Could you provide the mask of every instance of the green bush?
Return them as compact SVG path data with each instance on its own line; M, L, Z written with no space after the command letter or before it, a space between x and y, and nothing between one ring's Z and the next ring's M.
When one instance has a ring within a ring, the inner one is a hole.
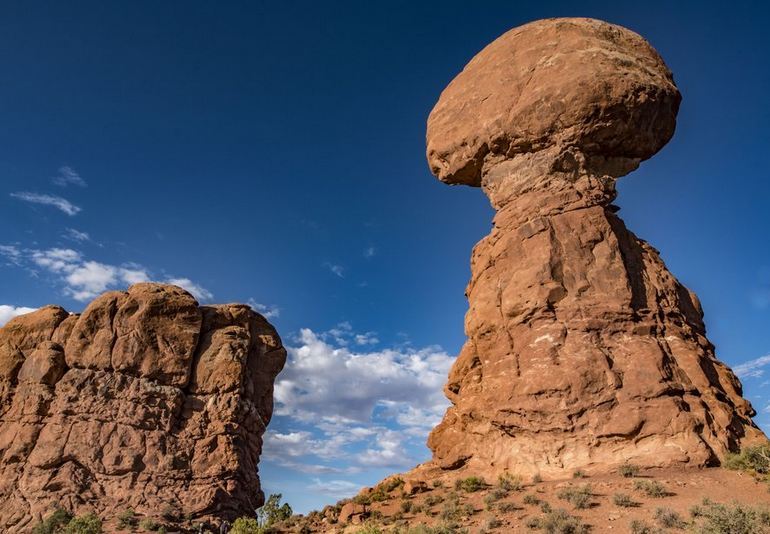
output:
M59 531L71 521L72 515L67 511L58 507L46 518L40 523L34 526L32 530L32 534L53 534Z
M745 448L736 454L728 454L723 465L729 469L746 471L761 474L766 474L770 473L770 443Z
M120 529L129 529L133 527L136 523L136 515L133 509L129 508L117 515L118 523L117 527Z
M367 522L361 528L356 531L356 534L383 534L383 531L377 525L373 523Z
M102 523L99 517L92 513L89 513L84 515L75 517L71 520L63 530L63 534L100 534L103 532L102 527Z
M268 498L265 503L257 512L257 520L259 525L263 527L269 527L278 522L286 520L293 515L293 511L291 507L288 503L280 504L282 494L271 494Z
M482 489L487 485L484 479L476 476L472 476L464 479L458 479L455 483L455 490L462 490L468 493L476 492Z
M698 525L697 531L701 534L760 534L770 532L770 512L735 503L728 505L708 502L700 508L700 513L698 517L701 521Z
M413 505L412 501L408 500L404 499L406 500L402 500L400 504L400 508L401 512L406 513L410 513L408 512L412 511Z
M425 500L425 504L427 507L431 507L442 502L444 499L442 496L438 495L429 495Z
M669 508L657 508L655 512L655 519L660 527L665 528L675 528L679 529L684 528L686 524L677 512Z
M625 463L619 468L619 472L623 477L628 478L636 477L639 473L641 469L637 466L629 463Z
M636 505L636 504L629 495L622 493L617 493L613 495L613 502L616 506L623 507L632 507Z
M522 500L524 504L531 505L536 505L540 503L540 499L536 496L533 494L525 494Z
M654 529L645 522L641 520L633 520L630 524L630 530L631 534L653 534Z
M548 513L539 520L538 528L549 534L580 534L588 532L588 526L583 524L580 519L571 515L563 509L558 509Z
M587 484L579 488L572 486L564 488L557 493L558 497L569 502L577 509L584 509L589 507L592 494L591 486Z
M500 488L509 491L521 491L523 487L521 477L507 473L502 473L498 478L498 484Z
M259 523L256 518L244 517L240 517L234 521L228 534L265 534L266 530Z
M504 502L498 504L497 507L498 510L503 513L508 513L516 510L517 508L515 504L510 502Z
M586 477L586 473L584 471L580 470L577 470L573 472L573 478L577 479Z
M634 484L634 488L645 493L648 497L659 498L669 496L669 494L663 485L656 481L638 480Z

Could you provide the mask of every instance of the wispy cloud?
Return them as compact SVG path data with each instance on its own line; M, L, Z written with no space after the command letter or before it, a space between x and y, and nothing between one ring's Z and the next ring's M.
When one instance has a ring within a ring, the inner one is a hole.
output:
M257 302L254 298L250 298L247 303L253 310L261 314L267 319L275 318L280 315L280 310L277 306L271 305L267 305Z
M0 246L0 254L11 259L17 265L46 272L54 276L55 280L62 285L64 294L78 301L88 301L106 290L123 288L135 283L155 281L177 285L187 290L200 301L210 301L213 297L212 293L198 283L183 277L154 276L147 268L135 263L126 263L118 265L105 263L88 259L79 251L70 248L28 249L20 250L17 246Z
M330 272L339 277L344 279L344 267L340 265L329 262L324 262L323 267L327 268Z
M58 174L52 178L52 182L56 185L63 187L71 185L82 187L86 187L87 183L85 181L75 170L68 166L63 166L58 169Z
M17 316L32 312L36 310L36 308L25 307L21 306L4 305L0 305L0 327L4 325L11 319Z
M770 355L766 355L743 363L733 367L733 370L738 377L742 379L749 378L754 378L761 377L764 373L764 367L770 365Z
M30 203L52 206L60 210L68 215L73 216L80 212L81 208L73 204L69 201L61 197L53 195L27 192L18 192L9 194L12 197Z
M363 250L363 256L368 259L373 257L376 255L377 251L375 247L371 246L370 246Z
M64 234L63 232L63 237L72 241L81 242L86 242L91 240L89 233L84 232L71 228L66 228Z

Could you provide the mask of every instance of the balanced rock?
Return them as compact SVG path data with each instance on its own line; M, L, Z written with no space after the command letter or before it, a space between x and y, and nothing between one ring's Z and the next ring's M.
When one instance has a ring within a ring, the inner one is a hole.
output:
M452 368L445 391L452 404L429 438L434 465L444 469L466 468L475 472L511 472L557 478L576 470L608 471L628 461L643 466L711 466L744 443L765 438L750 418L755 414L733 372L717 359L706 333L699 299L673 277L654 248L628 231L617 215L615 181L661 149L673 135L680 97L671 73L657 52L640 36L624 28L592 19L552 19L534 22L509 31L480 52L446 88L428 119L427 156L432 172L444 183L480 186L496 210L492 232L474 247L471 263L472 277L466 291L470 306L465 322L467 341Z
M273 381L284 365L286 354L277 332L264 318L245 305L200 306L190 294L175 286L145 283L132 286L125 292L108 292L97 298L78 316L53 305L13 319L0 329L0 531L23 532L57 506L74 512L95 511L107 520L130 508L151 518L169 514L198 520L227 519L250 513L264 502L257 472L263 434L273 412Z

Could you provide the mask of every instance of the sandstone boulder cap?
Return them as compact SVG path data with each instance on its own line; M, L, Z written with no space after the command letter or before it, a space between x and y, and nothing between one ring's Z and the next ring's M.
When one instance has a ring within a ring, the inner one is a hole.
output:
M537 152L558 144L561 148L575 147L585 155L641 161L651 157L672 138L681 97L670 71L660 56L644 38L625 28L590 18L554 18L532 22L508 31L477 54L443 92L427 120L427 159L432 172L444 183L480 186L485 162L514 158L517 154Z

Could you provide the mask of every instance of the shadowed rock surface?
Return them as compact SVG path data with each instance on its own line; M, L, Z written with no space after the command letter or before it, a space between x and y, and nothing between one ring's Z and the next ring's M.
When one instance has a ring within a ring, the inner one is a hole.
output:
M190 294L176 286L137 283L125 292L108 292L95 299L79 316L54 305L11 320L0 331L0 531L23 531L58 505L74 512L95 511L107 519L129 508L153 518L168 514L205 520L251 514L263 501L257 470L264 432L273 410L273 381L284 365L286 354L277 332L264 318L245 305L200 306Z
M472 277L466 291L470 306L465 323L467 341L452 368L445 391L452 404L428 440L436 467L482 473L504 471L555 479L576 470L607 471L627 461L646 467L717 465L725 453L764 436L751 420L754 412L733 372L718 360L707 337L698 298L673 277L654 248L631 233L615 213L615 181L661 149L673 135L680 97L670 72L659 55L643 38L624 28L592 19L552 19L534 22L509 31L480 52L446 88L428 119L427 156L432 172L445 183L480 186L496 210L492 232L474 247L471 263Z

